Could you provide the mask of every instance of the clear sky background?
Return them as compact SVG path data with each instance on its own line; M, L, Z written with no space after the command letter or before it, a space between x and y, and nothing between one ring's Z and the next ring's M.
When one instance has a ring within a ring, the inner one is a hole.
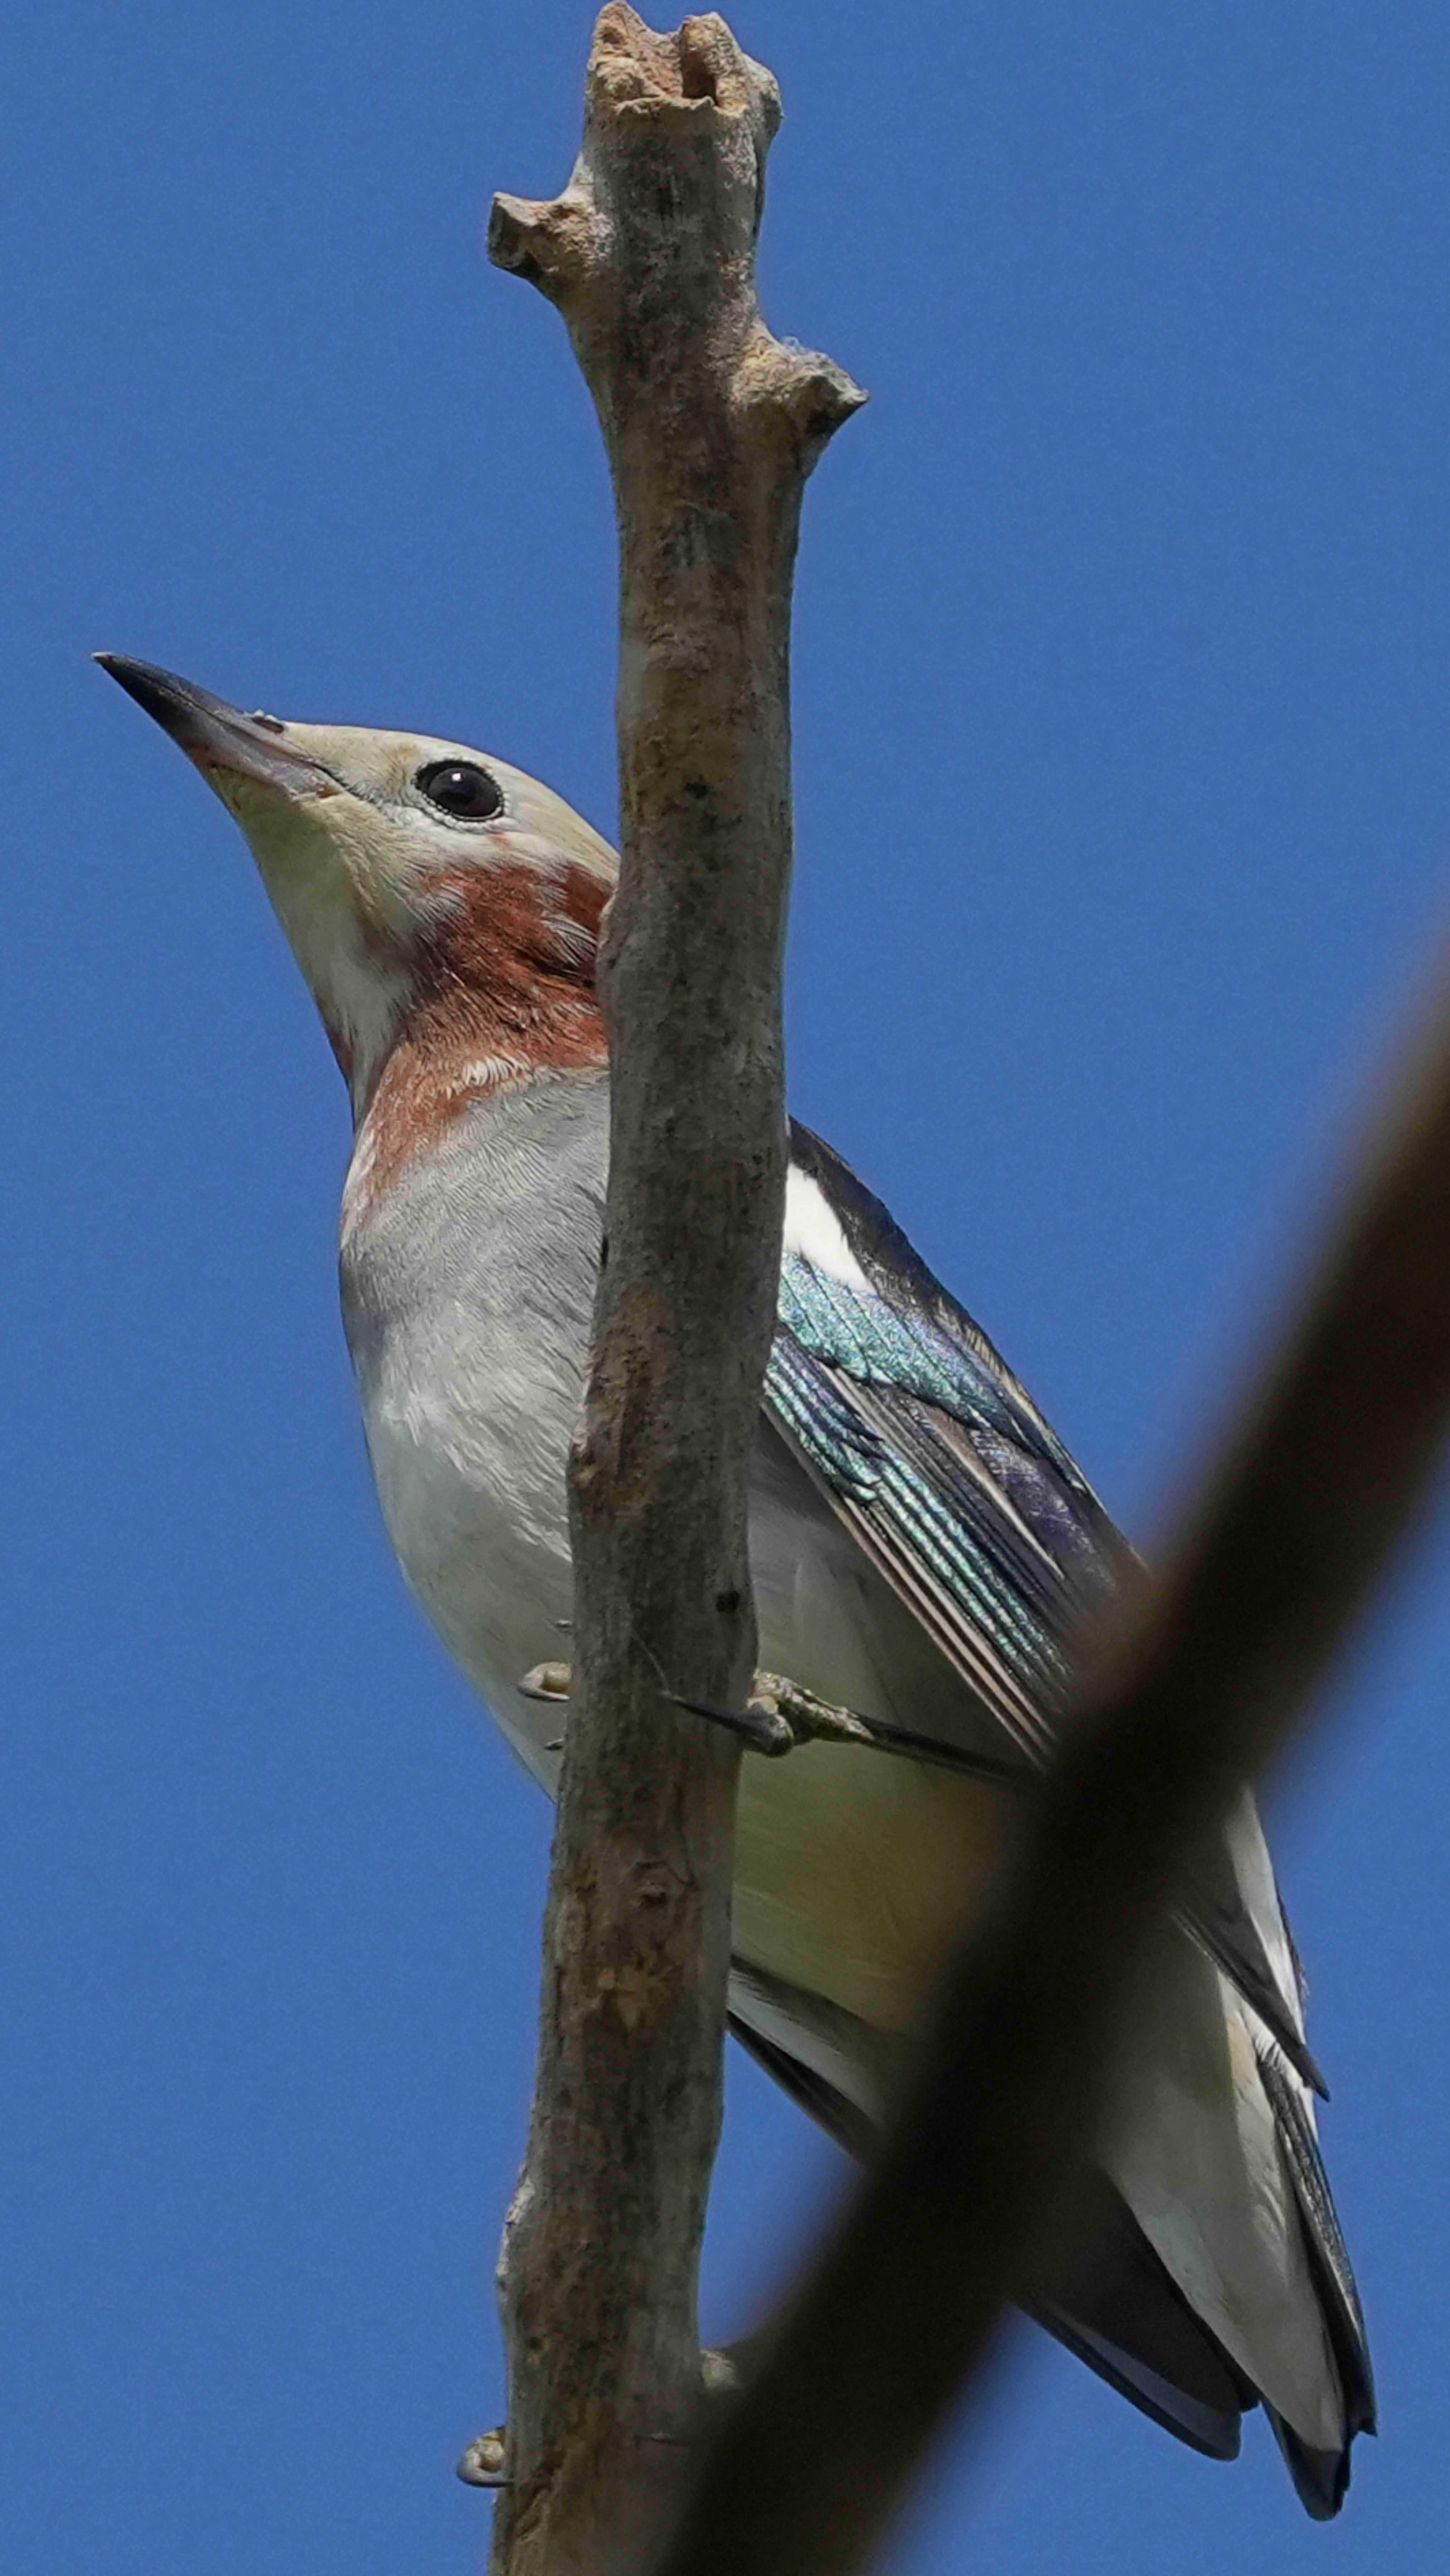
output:
M375 1517L334 1298L334 1210L348 1142L341 1085L239 838L190 769L85 657L97 645L161 661L251 706L458 735L535 770L611 827L614 542L597 434L557 316L481 254L489 191L553 192L573 158L590 11L574 1L68 0L7 30L3 922L6 1745L0 1807L0 2548L14 2576L460 2576L481 2566L490 2508L450 2467L502 2403L488 2273L525 2126L547 1817L408 1601ZM972 5L743 0L738 32L783 81L762 272L771 322L832 352L873 392L809 492L796 626L799 873L791 965L792 1090L1003 1345L1135 1537L1151 1544L1219 1396L1278 1308L1366 1080L1450 931L1450 28L1431 0ZM1259 2416L1233 2469L1198 2461L1026 2329L986 2411L951 2445L891 2561L896 2576L967 2566L1070 2576L1415 2576L1446 2564L1450 1529L1427 1533L1271 1805L1333 2098L1325 2141L1375 2340L1384 2421L1335 2528L1304 2521ZM840 2188L836 2159L738 2062L706 2270L710 2327L738 2324Z

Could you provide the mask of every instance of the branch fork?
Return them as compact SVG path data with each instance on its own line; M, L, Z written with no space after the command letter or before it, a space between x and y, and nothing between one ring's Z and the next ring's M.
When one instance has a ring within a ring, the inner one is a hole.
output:
M537 286L562 311L605 426L648 392L665 397L672 410L711 379L740 426L777 421L791 433L802 477L866 396L834 361L773 336L759 317L753 258L764 204L766 159L783 114L773 75L743 52L724 20L714 13L688 18L672 36L655 33L624 0L610 0L597 21L586 81L585 129L580 155L565 190L551 201L496 195L487 233L491 261Z

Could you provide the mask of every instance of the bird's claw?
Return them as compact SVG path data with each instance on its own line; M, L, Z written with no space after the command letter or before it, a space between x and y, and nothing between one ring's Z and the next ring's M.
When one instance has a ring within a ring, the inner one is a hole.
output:
M456 2474L461 2481L475 2487L493 2489L508 2484L504 2473L506 2456L506 2427L501 2425L484 2432L468 2445L456 2465Z
M880 1720L868 1719L843 1706L827 1702L787 1677L761 1670L754 1675L751 1697L742 1711L664 1690L660 1696L670 1705L700 1716L742 1737L749 1749L776 1759L811 1741L861 1745L990 1781L1021 1781L1024 1767ZM517 1686L524 1697L547 1704L567 1703L571 1691L571 1666L551 1660L532 1667Z
M700 2392L707 2409L718 2400L737 2395L744 2385L759 2339L749 2336L731 2347L701 2350L700 2359ZM510 2484L506 2471L507 2449L507 2426L498 2425L477 2436L467 2447L455 2466L459 2481L479 2489L496 2490Z
M671 1704L707 1718L743 1736L752 1749L776 1756L792 1750L797 1738L787 1719L769 1702L753 1697L745 1711L732 1711L667 1692L661 1695ZM571 1665L558 1661L545 1661L529 1669L517 1686L522 1696L541 1704L558 1705L567 1703L571 1693Z
M782 1720L789 1731L794 1746L812 1740L871 1744L875 1739L871 1726L846 1707L826 1702L785 1676L759 1670L753 1679L751 1708Z
M571 1666L562 1661L544 1661L533 1667L523 1676L518 1685L521 1695L531 1700L547 1703L568 1702L571 1685Z

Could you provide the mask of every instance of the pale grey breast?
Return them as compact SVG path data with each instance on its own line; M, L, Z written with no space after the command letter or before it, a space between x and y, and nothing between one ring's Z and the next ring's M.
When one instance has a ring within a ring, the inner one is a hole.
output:
M435 1143L414 1154L369 1209L345 1229L340 1263L343 1311L383 1515L410 1586L531 1767L540 1770L539 1721L517 1694L516 1682L532 1664L562 1652L557 1622L569 1613L569 1579L564 1480L568 1440L576 1418L594 1299L607 1155L607 1077L547 1074L491 1092L459 1113Z
M466 1111L347 1229L342 1258L344 1307L381 1507L402 1568L433 1623L530 1769L552 1789L560 1712L523 1699L517 1684L534 1663L566 1655L571 1592L563 1477L585 1366L602 1218L607 1146L606 1077L548 1075L497 1090ZM881 2032L903 2027L917 2010L923 1965L961 1905L963 1878L986 1884L1000 1839L1000 1795L916 1766L823 1749L744 1767L737 1852L736 1943L740 1958ZM803 1468L763 1424L750 1527L763 1660L836 1701L952 1733L963 1725L962 1686L863 1560Z

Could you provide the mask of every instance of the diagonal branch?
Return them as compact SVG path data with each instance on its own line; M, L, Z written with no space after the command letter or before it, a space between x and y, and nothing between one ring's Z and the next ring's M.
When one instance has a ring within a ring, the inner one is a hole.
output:
M780 118L776 87L713 15L661 37L615 0L594 29L581 156L564 195L549 203L495 200L489 251L559 305L595 401L613 473L621 549L620 761L623 860L598 976L611 1047L611 1160L594 1352L570 1474L575 1673L546 1920L539 2070L525 2171L505 2242L510 2428L493 2563L500 2576L605 2576L634 2556L680 2463L699 2400L694 2274L719 2118L738 1741L669 1708L662 1691L724 1707L744 1704L756 1655L746 1538L748 1476L775 1307L786 1156L780 983L790 852L788 652L791 579L802 485L824 443L863 398L831 362L775 341L759 317L753 265L768 145Z
M1005 2301L1029 2289L1106 2112L1117 2033L1187 1861L1244 1778L1259 1774L1279 1749L1426 1493L1450 1411L1450 995L1443 995L1296 1318L1189 1514L1164 1575L1100 1663L989 1935L956 1961L930 2052L889 2147L783 2318L768 2360L712 2450L662 2571L677 2576L843 2576L862 2565L964 2377L980 2364Z

